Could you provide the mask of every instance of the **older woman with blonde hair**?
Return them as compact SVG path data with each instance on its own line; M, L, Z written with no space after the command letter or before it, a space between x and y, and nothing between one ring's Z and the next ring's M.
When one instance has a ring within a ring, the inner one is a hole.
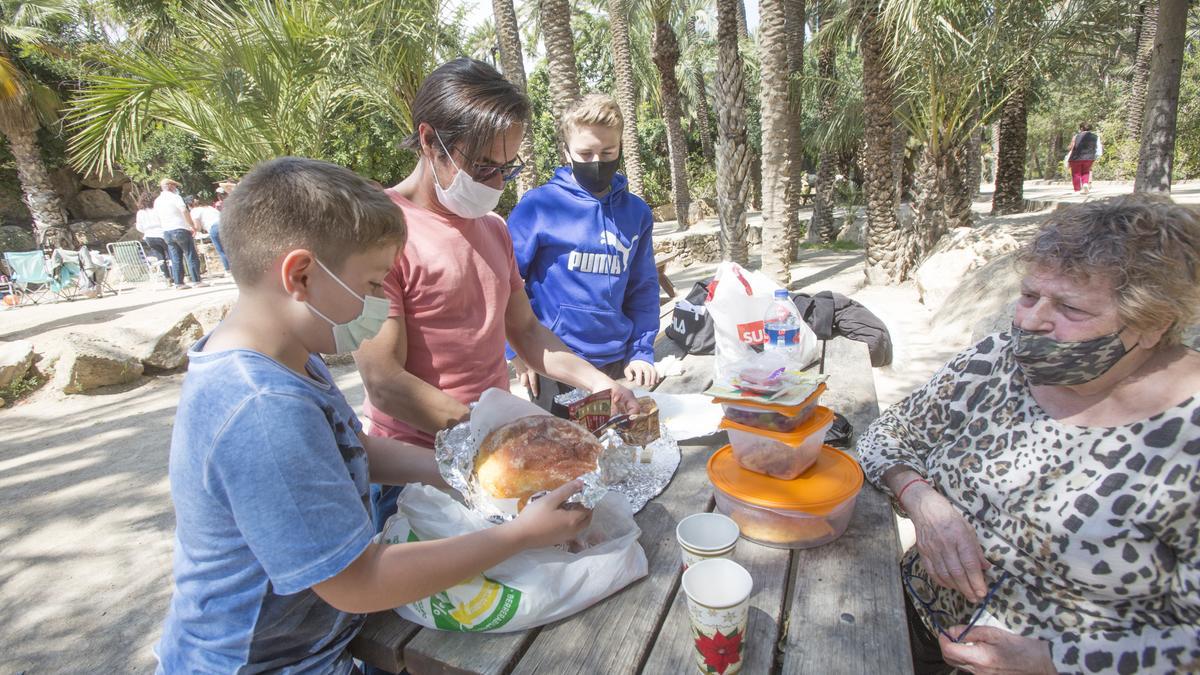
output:
M1200 306L1200 220L1196 213L1159 197L1129 196L1067 208L1053 214L1023 253L1025 272L1011 330L987 338L954 358L927 384L884 413L866 432L858 447L868 479L888 493L916 527L916 544L901 564L918 672L944 672L953 666L977 673L1172 672L1200 670L1200 357L1179 340Z

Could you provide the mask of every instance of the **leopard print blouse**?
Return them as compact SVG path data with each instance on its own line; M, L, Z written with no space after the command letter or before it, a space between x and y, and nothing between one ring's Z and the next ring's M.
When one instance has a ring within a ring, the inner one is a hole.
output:
M1001 332L952 358L927 384L885 412L867 430L857 446L867 478L887 493L882 474L897 463L913 468L960 509L977 532L986 557L995 565L987 580L995 583L1002 569L1012 576L1000 584L988 610L1013 633L1048 640L1056 667L1063 673L1149 673L1200 672L1200 398L1195 396L1149 419L1118 427L1078 427L1056 422L1037 404L1013 358L1011 336ZM957 592L936 587L933 606L967 624L976 608ZM905 564L917 555L915 547L905 555ZM923 574L918 556L914 568Z

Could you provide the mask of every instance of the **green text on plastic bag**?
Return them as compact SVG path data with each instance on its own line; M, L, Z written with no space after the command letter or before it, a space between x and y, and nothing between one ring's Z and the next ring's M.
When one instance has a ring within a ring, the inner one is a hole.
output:
M483 632L496 629L505 625L516 615L522 595L520 591L493 580L480 574L475 578L432 596L428 599L436 627L443 630L465 632ZM411 542L419 541L418 537L410 530L407 540Z

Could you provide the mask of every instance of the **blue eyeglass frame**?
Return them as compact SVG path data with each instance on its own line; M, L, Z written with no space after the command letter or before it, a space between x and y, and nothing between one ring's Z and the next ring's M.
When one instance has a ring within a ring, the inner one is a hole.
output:
M918 556L914 556L902 567L902 579L909 596L923 608L926 612L937 631L955 643L960 643L975 626L998 591L1005 581L1011 577L1010 572L1004 571L998 579L991 584L983 600L962 632L956 637L950 634L939 619L939 615L945 616L948 620L952 618L949 613L934 608L930 602L923 599L914 587L911 581L915 579L925 584L931 589L935 586L928 578L914 573L913 568Z

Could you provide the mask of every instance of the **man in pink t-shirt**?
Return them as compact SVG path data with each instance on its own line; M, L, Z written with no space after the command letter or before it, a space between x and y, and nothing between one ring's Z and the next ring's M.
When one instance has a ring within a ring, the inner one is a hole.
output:
M493 212L504 184L515 177L522 167L517 152L529 114L529 103L524 94L484 62L460 57L437 68L422 84L412 105L414 132L403 145L419 154L414 172L386 193L402 208L408 225L408 240L383 286L391 304L390 317L376 338L364 344L355 355L367 394L366 410L372 424L369 432L432 448L434 434L468 417L470 403L489 387L508 388L505 339L530 367L552 378L591 391L611 389L617 408L634 412L638 406L631 392L576 355L539 322L532 310L517 268L511 241L504 220ZM374 491L378 528L393 510L397 490Z

